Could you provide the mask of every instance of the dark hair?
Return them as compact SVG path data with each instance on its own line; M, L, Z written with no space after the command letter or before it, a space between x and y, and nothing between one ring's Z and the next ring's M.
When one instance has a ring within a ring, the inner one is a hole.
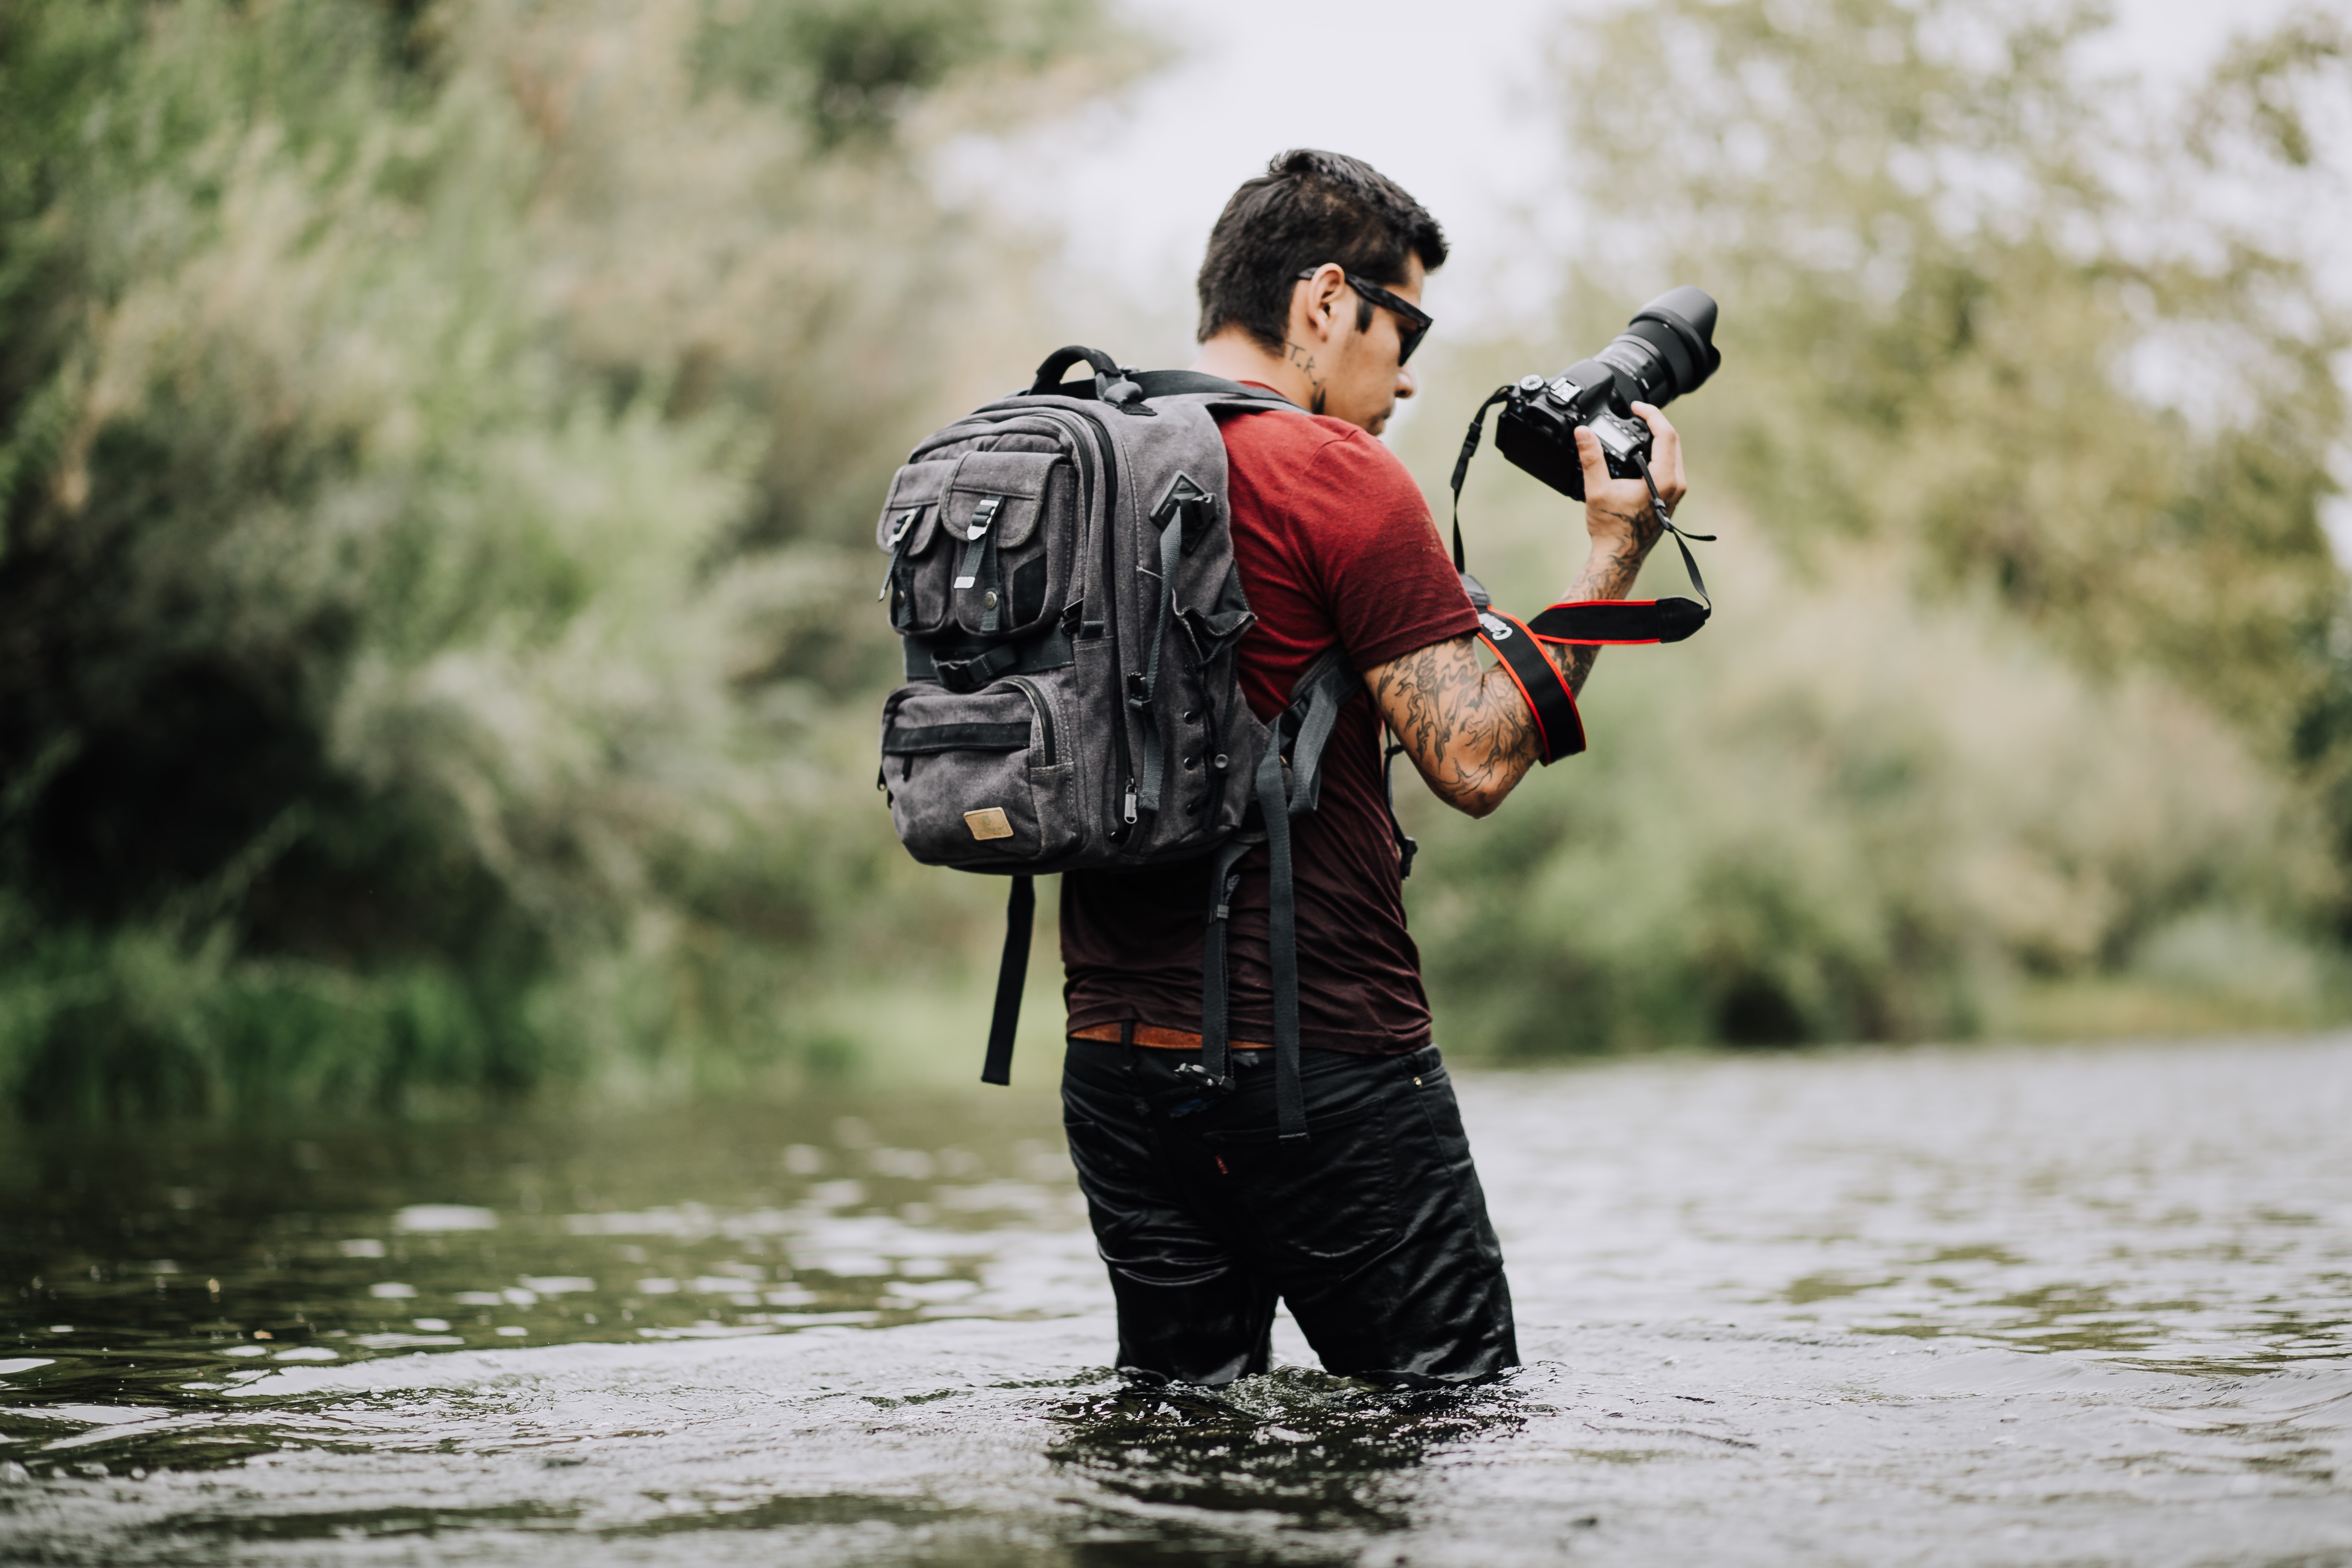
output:
M1221 329L1236 322L1270 353L1282 351L1297 273L1329 262L1381 285L1405 281L1408 254L1417 254L1428 270L1444 265L1447 245L1437 221L1402 188L1360 160L1328 152L1303 149L1283 153L1270 162L1266 174L1246 181L1229 200L1213 230L1196 285L1201 305L1197 341L1205 342ZM1370 326L1372 306L1360 302L1360 329Z

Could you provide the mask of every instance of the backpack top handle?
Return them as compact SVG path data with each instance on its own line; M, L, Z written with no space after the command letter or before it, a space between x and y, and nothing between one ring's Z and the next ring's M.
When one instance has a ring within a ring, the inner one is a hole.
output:
M1071 366L1083 360L1096 371L1097 395L1104 386L1125 378L1125 372L1110 356L1098 350L1082 345L1068 345L1055 351L1041 363L1032 384L1027 389L1027 395L1054 395L1062 392L1061 378Z

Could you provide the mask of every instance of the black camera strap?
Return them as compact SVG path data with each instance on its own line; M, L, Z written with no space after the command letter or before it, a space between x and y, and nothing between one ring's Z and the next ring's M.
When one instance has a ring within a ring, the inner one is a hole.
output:
M1458 574L1466 571L1466 560L1459 516L1460 496L1465 481L1468 467L1482 439L1488 410L1507 399L1513 388L1507 384L1499 388L1479 405L1474 415L1453 471L1451 481L1453 548L1454 561Z
M1533 637L1546 643L1584 646L1616 646L1678 642L1695 634L1711 617L1711 599L1688 542L1714 542L1716 535L1689 535L1675 524L1645 459L1638 450L1633 458L1647 487L1660 527L1673 536L1698 600L1674 597L1654 600L1591 600L1558 603L1523 624ZM1451 478L1454 557L1457 571L1466 573L1466 559L1459 517L1460 497L1469 465L1483 437L1487 411L1510 397L1515 388L1507 384L1489 396L1474 414ZM1513 668L1524 691L1529 683ZM1489 637L1489 645L1501 656L1497 641Z

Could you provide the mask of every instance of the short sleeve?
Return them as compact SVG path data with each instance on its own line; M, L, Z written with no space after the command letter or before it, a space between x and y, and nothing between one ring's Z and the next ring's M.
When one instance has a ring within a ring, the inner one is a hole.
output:
M1317 498L1319 515L1305 520L1314 544L1312 567L1335 628L1359 672L1419 649L1475 632L1478 623L1418 486L1403 465L1385 446L1360 431L1349 431L1349 437L1323 444L1311 462L1303 491Z

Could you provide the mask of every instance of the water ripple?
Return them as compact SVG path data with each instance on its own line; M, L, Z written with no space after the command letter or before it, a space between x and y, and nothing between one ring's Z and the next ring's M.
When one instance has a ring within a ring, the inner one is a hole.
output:
M310 1130L302 1139L26 1140L0 1170L0 1554L58 1563L306 1563L373 1556L446 1563L1550 1563L2190 1564L2352 1557L2351 1042L2325 1040L2042 1051L1859 1052L1633 1062L1569 1072L1465 1079L1465 1110L1512 1270L1528 1365L1497 1385L1456 1395L1391 1394L1322 1374L1286 1319L1275 1373L1214 1394L1133 1384L1108 1372L1109 1304L1043 1093L904 1105L870 1093L825 1103L467 1128Z

